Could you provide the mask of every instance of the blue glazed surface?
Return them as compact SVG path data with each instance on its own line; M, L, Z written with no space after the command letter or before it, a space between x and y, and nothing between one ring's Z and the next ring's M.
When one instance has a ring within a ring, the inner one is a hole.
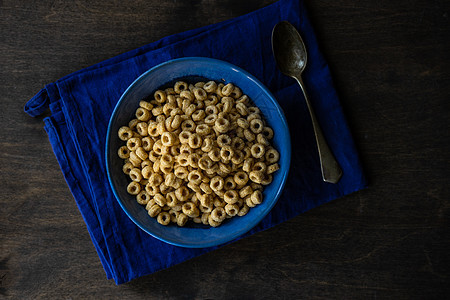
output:
M114 110L109 123L106 144L106 163L109 182L118 202L124 211L133 222L143 230L154 237L174 245L191 248L201 248L219 245L232 240L247 232L255 226L265 217L275 204L279 197L286 181L291 158L291 144L288 126L282 110L269 90L265 87L255 78L245 71L229 63L214 59L199 57L188 57L172 60L156 66L144 73L131 84L121 97ZM134 116L135 111L139 105L139 101L155 92L159 88L178 79L184 79L192 82L201 77L225 83L231 82L240 87L242 91L250 97L254 104L260 108L268 125L273 129L275 134L271 144L280 152L280 170L274 174L272 183L264 189L264 202L250 210L247 215L226 220L221 226L214 228L196 224L190 222L184 227L179 227L175 225L165 226L158 224L155 218L149 217L144 207L136 202L135 197L127 193L126 188L129 182L128 177L122 171L123 161L117 155L117 149L125 143L118 138L117 133L120 127L127 124Z

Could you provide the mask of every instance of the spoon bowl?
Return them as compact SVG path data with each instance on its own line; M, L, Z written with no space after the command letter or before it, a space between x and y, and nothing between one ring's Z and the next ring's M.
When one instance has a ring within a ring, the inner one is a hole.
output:
M294 77L302 73L306 66L307 60L307 53L305 45L298 31L288 21L284 21L277 24L273 30L272 41L272 46L274 55L277 65L282 73L288 76Z

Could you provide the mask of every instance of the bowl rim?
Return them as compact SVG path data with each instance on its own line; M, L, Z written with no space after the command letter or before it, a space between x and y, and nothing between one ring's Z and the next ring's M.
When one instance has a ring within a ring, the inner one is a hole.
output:
M115 106L108 123L105 148L105 160L107 175L110 187L115 197L121 208L132 222L145 232L155 238L169 244L186 248L203 248L221 245L232 241L248 232L263 220L276 204L284 188L289 173L291 161L291 143L290 132L286 118L282 109L271 91L254 76L241 68L228 62L214 58L190 56L168 60L152 67L136 78L127 88L122 94ZM111 134L111 129L113 124L113 120L116 115L120 105L123 100L137 84L145 78L148 74L166 66L179 63L184 61L203 62L217 64L227 67L244 75L256 84L261 91L263 91L273 104L277 111L281 117L280 119L282 126L286 128L286 137L284 142L287 152L287 166L282 175L281 181L275 192L272 202L264 209L260 215L249 222L238 230L234 231L230 234L224 236L224 238L215 239L209 242L199 242L195 244L187 244L166 239L166 238L149 230L134 217L127 209L120 198L113 183L109 158L109 154Z

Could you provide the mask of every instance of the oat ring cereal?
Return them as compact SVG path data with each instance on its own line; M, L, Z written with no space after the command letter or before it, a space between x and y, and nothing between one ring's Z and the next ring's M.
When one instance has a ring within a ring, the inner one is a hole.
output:
M266 123L259 108L253 105L251 100L240 88L233 84L212 81L191 83L183 81L177 81L172 88L160 89L141 101L135 112L135 118L118 130L118 138L124 142L117 150L118 155L123 161L123 172L130 179L126 190L147 210L149 217L155 218L158 223L165 226L172 224L183 227L189 222L201 223L213 227L219 226L229 218L245 216L252 207L262 203L264 187L272 182L273 174L280 169L278 162L280 157L279 152L270 144L275 132Z

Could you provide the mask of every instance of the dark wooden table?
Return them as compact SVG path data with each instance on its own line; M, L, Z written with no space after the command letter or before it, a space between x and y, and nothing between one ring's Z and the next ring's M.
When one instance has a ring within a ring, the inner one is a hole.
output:
M163 1L159 0L145 1L30 1L2 0L1 5L1 38L0 179L0 298L23 299L85 299L141 298L234 299L317 298L360 299L383 298L403 299L426 298L443 299L450 291L449 169L450 51L449 1L386 1L305 1L323 51L329 63L370 183L369 188L319 207L274 228L168 269L119 286L107 280L84 223L60 170L43 127L42 117L32 119L22 111L26 101L46 84L74 71L175 33L235 17L259 8L273 1Z

